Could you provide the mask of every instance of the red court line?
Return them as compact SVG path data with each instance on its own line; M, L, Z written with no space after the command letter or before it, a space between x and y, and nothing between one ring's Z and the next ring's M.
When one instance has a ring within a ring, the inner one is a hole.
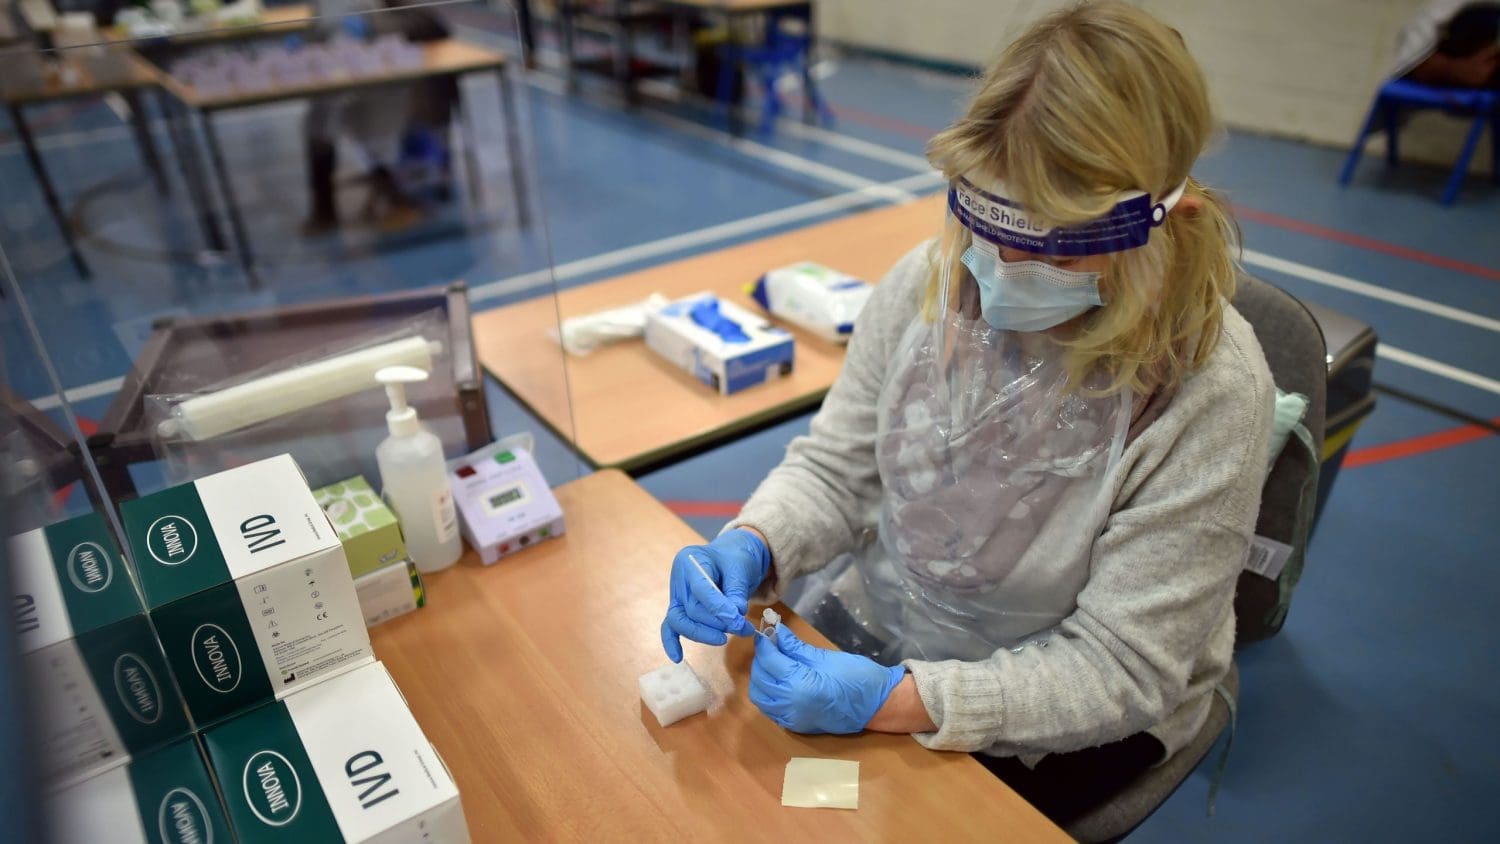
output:
M680 517L687 518L695 517L708 518L732 518L738 515L743 506L743 502L727 501L687 501L672 500L662 502L667 508Z
M1233 209L1240 218L1327 240L1479 277L1500 281L1500 269L1457 260L1435 254L1249 207L1236 204ZM835 116L880 129L921 139L927 141L939 130L906 121L845 106L833 107Z
M1500 269L1469 263L1359 235L1236 204L1234 208L1236 215L1244 219L1328 240L1480 277L1500 281Z
M1343 468L1354 468L1406 458L1466 444L1495 435L1493 431L1477 425L1468 425L1435 433L1350 451L1343 463ZM1493 422L1500 424L1499 417Z

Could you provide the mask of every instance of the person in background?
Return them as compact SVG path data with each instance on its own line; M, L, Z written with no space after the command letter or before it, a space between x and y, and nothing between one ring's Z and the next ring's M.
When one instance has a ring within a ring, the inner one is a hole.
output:
M1474 88L1500 89L1500 3L1490 2L1475 3L1462 0L1436 0L1431 2L1403 28L1399 36L1396 63L1392 78L1405 78L1428 85Z
M1235 585L1250 549L1264 478L1275 388L1252 328L1233 308L1235 230L1225 203L1190 174L1215 131L1205 79L1177 32L1127 2L1102 2L1065 8L1038 21L990 66L966 114L929 143L928 157L951 181L942 235L913 249L884 277L859 317L842 371L810 426L714 542L684 549L673 560L662 640L671 660L683 658L679 636L711 645L754 632L744 617L750 601L777 601L796 582L793 608L843 650L805 644L786 624L756 639L748 697L773 722L798 733L906 732L932 750L970 752L1064 828L1179 751L1201 728L1233 655Z
M384 230L407 227L421 215L416 203L398 177L397 168L413 155L434 161L439 185L435 193L446 199L451 175L445 136L459 98L457 79L446 77L381 88L373 93L355 92L314 98L304 121L310 210L302 228L305 235L316 235L338 228L340 218L336 197L337 150L339 138L351 142L362 155L369 188L362 216ZM449 37L447 25L430 10L406 7L406 0L318 0L316 7L324 32L367 40L392 31L417 44Z

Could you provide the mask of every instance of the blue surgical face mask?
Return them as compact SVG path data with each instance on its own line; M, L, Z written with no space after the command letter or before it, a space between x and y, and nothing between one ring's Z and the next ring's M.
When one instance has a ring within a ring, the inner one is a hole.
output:
M1067 270L1036 260L1005 262L987 250L971 245L962 255L961 261L970 271L979 287L981 311L986 321L995 329L1028 332L1044 331L1062 324L1103 303L1098 290L1099 273Z

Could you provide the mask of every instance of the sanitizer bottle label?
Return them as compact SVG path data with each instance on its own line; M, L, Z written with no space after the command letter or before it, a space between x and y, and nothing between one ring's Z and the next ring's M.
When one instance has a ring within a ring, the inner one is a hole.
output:
M458 524L454 500L448 486L444 484L434 495L432 503L433 513L433 521L436 527L437 539L438 543L446 543L452 540L458 533Z

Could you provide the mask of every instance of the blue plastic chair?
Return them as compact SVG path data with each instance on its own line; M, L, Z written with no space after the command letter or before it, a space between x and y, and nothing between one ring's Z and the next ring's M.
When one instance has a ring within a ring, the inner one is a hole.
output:
M1443 205L1452 205L1461 187L1472 157L1487 122L1492 124L1491 139L1494 151L1492 169L1493 180L1500 185L1500 92L1478 89L1437 87L1397 78L1383 84L1344 165L1340 180L1341 185L1348 185L1360 159L1366 139L1381 127L1386 133L1386 157L1389 165L1394 166L1399 163L1398 141L1401 109L1440 109L1450 114L1473 117L1473 123L1440 200Z
M811 52L812 40L807 34L806 13L772 13L766 15L764 43L753 46L743 46L727 43L721 47L722 59L716 99L723 115L732 124L734 76L727 70L739 64L745 68L746 74L758 80L763 90L763 101L760 132L769 134L784 108L775 87L776 80L787 71L799 74L803 81L803 89L810 115L815 114L823 125L833 125L833 116L811 76ZM800 21L803 26L783 26L784 21Z

